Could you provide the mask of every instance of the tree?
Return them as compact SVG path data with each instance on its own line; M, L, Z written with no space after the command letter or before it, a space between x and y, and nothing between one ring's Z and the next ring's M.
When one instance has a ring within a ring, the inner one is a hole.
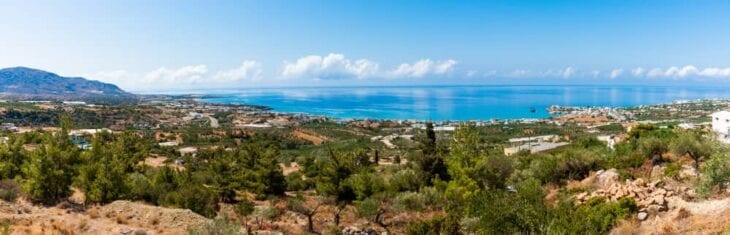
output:
M255 206L254 203L246 199L244 199L237 203L234 208L235 213L240 217L238 218L242 218L242 222L244 226L247 231L247 234L251 234L250 233L247 221L247 217L252 214L255 210Z
M86 194L86 202L96 202L107 203L122 198L127 191L125 181L126 175L126 170L131 167L127 163L123 161L122 156L126 149L107 145L104 141L104 135L100 134L92 139L92 150L82 153L83 164L79 168L79 173L76 179L76 186Z
M652 159L652 164L659 164L662 160L662 154L668 151L668 146L667 142L658 138L654 137L643 138L639 139L639 149L644 155Z
M291 198L287 201L287 208L292 211L304 215L307 219L307 231L310 233L316 233L313 226L313 217L317 212L318 208L323 204L321 200L315 200L312 202L308 202L304 197L300 195L296 195L295 197Z
M690 132L681 132L678 137L671 142L670 148L675 155L680 156L685 154L691 157L694 161L694 165L695 169L699 170L699 166L700 160L710 155L713 151L714 146L712 145L712 141L707 140L703 140L701 136L698 134Z
M420 141L423 146L423 150L422 150L425 155L435 154L436 152L436 132L435 134L433 123L429 122L426 123L426 128L425 132L426 136Z
M538 180L533 179L528 179L517 184L514 191L510 191L501 189L494 189L481 192L469 201L469 209L466 216L478 218L477 234L512 234L516 233L529 234L542 234L546 233L547 225L550 220L550 210L544 203L544 193Z
M387 202L373 198L368 198L358 202L356 206L357 214L361 217L367 219L372 222L380 226L385 229L388 234L390 234L389 226L392 224L385 222L385 215L387 211L386 209L389 208Z
M24 189L28 194L31 200L49 204L55 203L60 199L70 195L70 187L72 180L73 174L71 166L65 164L64 159L69 159L72 152L64 152L54 145L42 146L35 150L30 154L29 161L23 166L22 171L25 178L21 181Z

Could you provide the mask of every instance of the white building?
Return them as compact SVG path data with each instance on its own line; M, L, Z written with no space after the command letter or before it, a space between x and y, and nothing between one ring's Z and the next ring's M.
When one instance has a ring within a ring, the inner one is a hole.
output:
M711 114L712 122L712 128L715 133L720 141L724 143L730 143L730 112L726 111L722 111Z

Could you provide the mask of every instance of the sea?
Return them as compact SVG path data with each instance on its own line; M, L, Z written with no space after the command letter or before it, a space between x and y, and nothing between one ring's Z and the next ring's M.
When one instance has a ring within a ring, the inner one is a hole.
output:
M612 85L610 86L588 85L484 85L477 86L351 87L297 88L256 88L211 92L215 97L201 99L201 101L224 104L250 104L267 106L278 112L301 113L345 119L431 120L436 121L450 121L545 118L551 116L546 109L552 105L569 106L598 106L623 107L658 104L701 99L730 99L730 90L726 87L647 86Z

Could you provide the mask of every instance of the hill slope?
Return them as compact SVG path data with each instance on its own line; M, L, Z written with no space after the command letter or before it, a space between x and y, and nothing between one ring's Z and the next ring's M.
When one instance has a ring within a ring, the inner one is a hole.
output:
M102 102L114 102L135 100L136 96L123 90L112 84L89 80L79 77L63 77L53 73L35 69L23 67L15 67L13 68L0 69L0 96L27 99L50 99L73 100L80 100Z

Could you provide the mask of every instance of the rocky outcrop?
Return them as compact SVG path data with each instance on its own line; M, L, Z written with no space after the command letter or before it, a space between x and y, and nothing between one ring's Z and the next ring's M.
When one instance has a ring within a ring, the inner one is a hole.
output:
M614 179L614 175L610 174L603 177L604 181L602 181L602 175L607 174L602 172L597 178L598 185L606 182L608 186L602 187L592 192L584 192L573 196L577 203L582 203L596 197L604 198L609 201L616 201L622 198L631 198L635 201L642 212L655 213L659 211L665 211L672 207L671 203L695 196L694 190L686 187L672 187L664 186L661 180L657 180L648 182L641 178L633 181L627 180L625 183L613 182L607 179Z

